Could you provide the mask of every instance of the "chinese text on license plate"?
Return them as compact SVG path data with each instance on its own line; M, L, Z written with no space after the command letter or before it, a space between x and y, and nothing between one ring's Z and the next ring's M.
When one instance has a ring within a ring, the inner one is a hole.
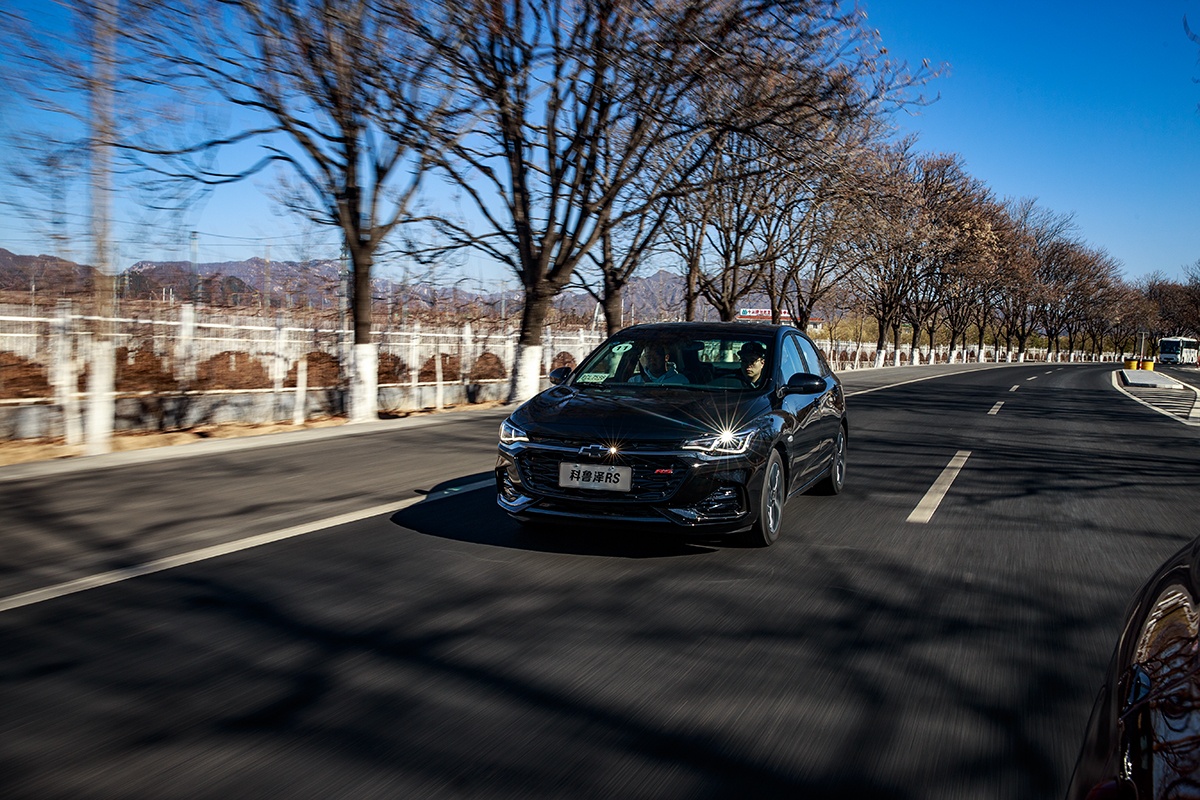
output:
M580 488L627 492L631 490L632 478L632 469L628 467L614 466L599 464L584 464L561 462L559 470L559 486L566 488Z

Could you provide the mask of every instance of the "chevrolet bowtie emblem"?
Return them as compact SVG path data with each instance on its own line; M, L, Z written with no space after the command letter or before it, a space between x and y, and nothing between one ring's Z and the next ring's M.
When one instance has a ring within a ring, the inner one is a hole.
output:
M579 448L579 456L583 458L601 458L610 454L610 448L602 445L594 444Z

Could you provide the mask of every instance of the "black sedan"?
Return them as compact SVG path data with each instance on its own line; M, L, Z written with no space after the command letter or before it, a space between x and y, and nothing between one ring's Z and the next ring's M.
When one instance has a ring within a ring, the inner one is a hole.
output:
M1200 797L1200 538L1170 557L1143 586L1127 610L1124 627L1093 710L1068 794L1068 800L1181 800Z
M811 489L837 495L844 483L848 430L843 387L811 340L795 328L740 323L665 323L629 327L610 337L573 370L562 368L550 373L551 387L519 407L501 425L497 471L498 505L522 523L585 522L613 526L652 526L701 534L746 533L750 543L770 546L780 534L785 503L790 496Z

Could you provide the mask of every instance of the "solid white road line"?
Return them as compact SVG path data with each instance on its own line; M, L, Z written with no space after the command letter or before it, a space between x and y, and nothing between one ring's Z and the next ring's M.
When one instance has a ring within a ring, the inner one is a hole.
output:
M947 492L971 454L971 451L958 451L930 488L917 506L909 516L906 522L917 523L928 523L936 511Z
M1123 387L1117 377L1119 370L1114 370L1111 374L1111 381L1114 388L1129 398L1151 410L1183 424L1190 426L1195 426L1199 423L1195 421L1196 407L1200 406L1200 390L1197 391L1198 395L1197 402L1186 420L1164 409L1158 407L1136 396Z
M425 495L347 513L189 552L154 560L138 565L89 576L0 599L0 613L96 588L226 555L326 529L398 511L421 502L428 502L494 485L494 479L487 479Z
M1000 410L1005 402L1001 401L995 404L988 413L988 415L997 415Z

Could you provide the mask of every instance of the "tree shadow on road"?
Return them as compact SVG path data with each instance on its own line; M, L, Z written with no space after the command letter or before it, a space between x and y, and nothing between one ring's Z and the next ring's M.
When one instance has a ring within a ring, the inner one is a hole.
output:
M471 474L431 488L434 497L380 518L0 615L0 782L9 797L126 797L741 798L1060 798L1130 593L1192 521L1155 530L1153 520L1081 527L1106 516L1088 510L1149 481L1165 497L1197 483L1187 445L1155 463L1131 462L1116 443L1087 442L1035 454L1026 443L949 437L928 445L931 455L973 448L975 461L931 525L915 527L874 494L910 497L914 483L900 443L863 427L853 445L859 477L836 502L802 502L809 517L769 551L723 550L566 530L532 539L497 508L491 487L466 490L490 473ZM1038 503L1056 505L1063 530L1050 530ZM1054 398L1062 414L1087 412L1066 396ZM932 481L943 462L931 457L918 485ZM901 396L911 421L928 406ZM989 511L965 517L955 504Z

